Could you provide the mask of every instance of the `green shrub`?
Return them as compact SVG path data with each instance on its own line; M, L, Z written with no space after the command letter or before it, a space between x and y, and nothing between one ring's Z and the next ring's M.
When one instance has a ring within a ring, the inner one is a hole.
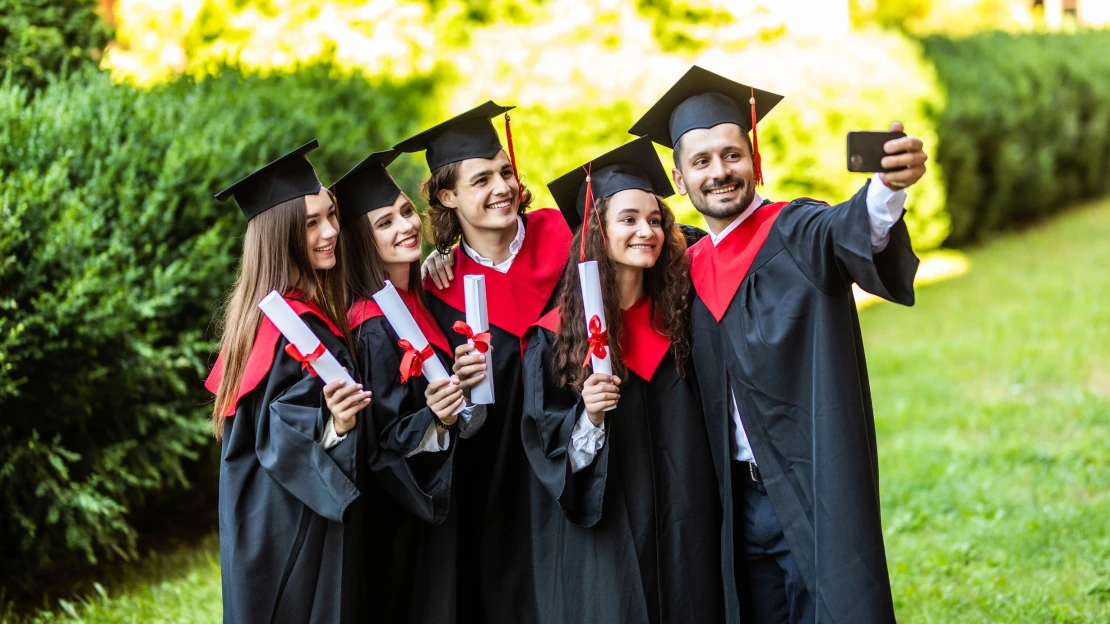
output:
M935 160L943 167L952 226L948 244L959 245L978 240L988 233L1026 224L1061 210L1078 200L1110 191L1110 54L1110 31L1069 34L1025 34L987 33L963 39L933 37L923 40L927 58L935 64L939 80L947 92L947 105L934 111L940 141Z
M0 568L9 573L72 557L94 561L101 553L131 554L136 540L130 515L153 499L196 486L209 493L215 489L211 479L194 484L193 459L209 460L215 447L206 424L211 401L201 384L212 356L212 315L234 275L244 223L235 203L217 204L212 193L307 139L318 136L323 147L311 156L324 182L332 181L364 155L415 129L428 83L419 77L404 83L374 82L321 63L285 75L251 76L228 70L198 83L184 78L149 90L111 83L107 75L85 70L50 85L32 99L26 86L0 89L0 414Z
M0 79L8 72L15 82L36 88L44 85L50 74L97 63L104 47L112 37L111 28L94 12L97 4L94 0L0 0Z

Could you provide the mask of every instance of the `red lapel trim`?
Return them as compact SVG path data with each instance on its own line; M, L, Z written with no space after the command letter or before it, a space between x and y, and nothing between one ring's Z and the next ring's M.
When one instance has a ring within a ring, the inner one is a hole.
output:
M623 325L621 344L621 359L626 367L634 372L646 381L650 381L671 345L669 337L659 332L656 328L662 326L661 315L657 312L652 319L652 300L645 296L622 313Z
M714 246L709 235L704 237L688 250L692 278L697 294L719 323L722 319L758 253L767 239L773 224L786 202L766 204L755 211L718 245Z
M451 354L452 350L444 333L425 306L420 303L416 295L397 288L398 293L406 305L427 341L445 353ZM385 315L374 300L363 299L356 302L348 312L349 327L353 330L367 320Z
M245 371L239 386L236 398L224 415L228 417L234 416L239 402L242 398L255 389L268 374L274 361L277 343L282 334L264 314L249 355ZM342 333L313 301L302 301L290 298L294 294L284 295L286 301L298 316L312 315L325 322L331 332L338 337L342 337ZM213 394L217 393L222 378L223 358L221 353L205 382L205 387Z
M486 276L487 304L490 324L522 338L540 315L547 304L565 268L569 255L570 231L558 210L548 208L527 212L525 241L507 273L478 264L457 246L453 249L455 278L446 290L439 290L429 278L424 281L426 291L458 311L465 313L465 299L462 275L478 274Z

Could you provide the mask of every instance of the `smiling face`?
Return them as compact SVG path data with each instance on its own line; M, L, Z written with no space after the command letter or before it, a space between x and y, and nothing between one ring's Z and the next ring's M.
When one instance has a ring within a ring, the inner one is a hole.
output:
M420 218L409 198L403 193L399 193L394 203L390 206L375 209L367 213L376 249L382 262L386 264L407 264L419 261L421 252L421 223Z
M518 210L520 193L511 163L505 152L501 151L492 159L473 158L462 161L458 164L456 183L453 190L444 189L439 191L438 198L445 207L454 209L465 231L468 226L475 229L503 230L515 224Z
M327 270L332 268L336 265L335 247L339 233L338 215L336 206L326 188L322 187L318 193L305 197L306 237L306 246L311 264L315 270Z
M609 197L606 209L606 234L609 255L615 264L635 268L644 269L653 267L659 258L664 240L661 211L656 197L651 193L636 189L629 189L616 193Z
M739 125L724 122L708 129L693 129L681 136L675 151L678 168L672 171L672 176L680 194L689 195L691 202L700 213L713 219L726 219L739 215L751 204L755 195L754 172L750 143L746 134Z

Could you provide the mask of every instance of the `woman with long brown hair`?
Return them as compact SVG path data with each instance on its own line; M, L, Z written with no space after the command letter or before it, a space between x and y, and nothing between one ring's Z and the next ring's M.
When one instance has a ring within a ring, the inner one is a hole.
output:
M559 295L560 307L539 320L524 355L525 397L522 438L532 470L542 487L532 488L533 550L536 594L543 622L719 622L723 603L718 538L720 514L708 441L692 371L689 334L690 291L684 238L663 198L672 195L671 185L648 139L638 139L604 155L548 185L569 225L577 229ZM586 321L577 261L597 260L607 329ZM589 372L589 358L609 353L614 375Z
M363 494L372 510L366 521L367 560L365 590L378 622L451 622L457 609L454 592L443 589L454 585L456 524L449 516L455 436L466 437L484 418L484 406L464 407L462 414L454 414L464 403L464 390L481 380L481 375L460 385L458 378L430 383L413 366L417 351L406 348L371 296L391 282L428 341L435 356L449 367L451 349L443 330L428 311L419 270L423 225L415 207L386 170L398 152L388 151L371 154L332 186L342 217L342 245L348 256L347 276L348 314L362 384L375 396L363 423L369 439L369 463L375 476L365 483ZM329 398L329 404L358 399L362 392L357 388L343 388Z
M318 145L315 139L225 189L215 196L221 201L233 196L247 219L240 270L222 318L221 353L205 385L216 397L212 418L214 434L222 443L219 492L219 516L224 622L346 622L358 619L359 522L342 523L358 515L356 477L360 448L346 437L357 424L356 415L369 401L364 395L330 414L324 408L323 385L311 367L316 354L301 354L262 313L256 304L276 289L340 362L353 371L348 348L343 295L343 267L335 203L304 155Z

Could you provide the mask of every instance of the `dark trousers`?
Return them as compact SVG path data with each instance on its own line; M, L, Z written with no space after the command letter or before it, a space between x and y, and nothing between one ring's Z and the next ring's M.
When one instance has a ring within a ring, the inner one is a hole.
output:
M789 549L781 527L757 470L753 472L748 463L732 461L732 479L734 518L734 549L738 598L741 609L743 624L803 624L815 622L815 607Z

